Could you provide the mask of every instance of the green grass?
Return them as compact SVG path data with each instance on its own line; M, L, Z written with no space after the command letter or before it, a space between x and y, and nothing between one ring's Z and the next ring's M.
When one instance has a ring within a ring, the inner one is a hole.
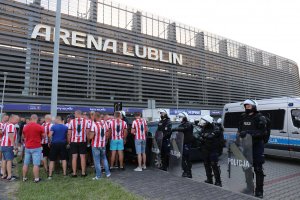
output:
M89 200L108 199L117 200L121 199L128 200L137 200L142 198L128 192L124 190L121 186L114 183L108 178L103 178L97 181L93 181L92 178L94 175L93 171L90 171L88 176L83 178L79 176L77 178L65 177L62 176L62 173L58 174L54 173L52 180L47 180L46 175L41 167L40 169L42 181L39 184L33 183L32 168L30 168L27 182L19 182L19 185L17 195L17 199L24 200ZM19 174L21 174L21 165L19 168Z

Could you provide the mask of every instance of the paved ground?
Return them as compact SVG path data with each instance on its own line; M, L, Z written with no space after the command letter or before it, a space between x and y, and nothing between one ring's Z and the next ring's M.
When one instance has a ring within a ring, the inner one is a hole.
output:
M0 200L13 200L17 198L15 197L18 185L18 183L17 181L11 182L5 181L7 180L1 180L0 178ZM16 175L16 169L18 168L14 168L15 173Z
M228 191L216 186L210 185L196 181L191 179L183 178L172 175L169 173L158 170L149 169L142 172L133 172L132 168L127 168L126 171L119 172L121 171L114 172L112 176L112 180L118 183L124 187L129 191L139 195L147 199L180 200L188 199L189 200L196 199L212 199L219 200L223 199L238 200L246 200L255 199L255 198L241 194Z
M283 199L288 200L293 200L300 199L300 161L285 160L276 158L267 158L264 167L266 176L265 179L265 192L264 199L281 200ZM193 165L193 178L195 181L202 182L205 180L205 171L202 163L200 162ZM223 189L228 189L227 176L227 159L226 155L223 155L220 161L221 165L223 184Z

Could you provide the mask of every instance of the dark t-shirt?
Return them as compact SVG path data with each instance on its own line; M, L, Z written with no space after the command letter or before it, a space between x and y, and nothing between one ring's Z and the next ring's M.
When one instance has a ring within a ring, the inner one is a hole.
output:
M68 127L63 124L56 124L52 126L50 131L53 131L52 138L51 144L52 143L66 143L67 141L67 137Z
M41 147L41 142L44 131L44 127L36 123L32 122L30 122L23 128L23 132L25 141L25 147L29 149L32 149Z

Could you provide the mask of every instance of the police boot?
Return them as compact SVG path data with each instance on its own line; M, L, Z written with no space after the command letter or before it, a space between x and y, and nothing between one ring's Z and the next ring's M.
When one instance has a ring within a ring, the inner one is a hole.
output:
M182 177L188 177L188 174L185 170L182 174Z
M261 175L256 174L256 184L255 193L255 197L262 198L263 198L263 189L264 179L264 175L262 174L263 175L259 174Z
M187 178L192 178L192 171L191 170L187 172Z
M207 180L204 181L204 182L209 184L213 184L213 178L212 171L210 163L204 163L205 170L206 172Z
M212 168L215 178L215 185L218 186L222 187L221 176L220 178L221 173L220 166L219 167L217 162L213 162L212 164Z

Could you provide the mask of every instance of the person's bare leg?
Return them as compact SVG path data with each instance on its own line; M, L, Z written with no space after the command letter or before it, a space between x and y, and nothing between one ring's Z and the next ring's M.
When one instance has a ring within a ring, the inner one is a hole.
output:
M146 166L146 153L144 153L142 154L143 160L143 166Z
M39 177L39 166L38 165L34 165L33 170L33 174L35 179L38 179Z
M123 151L121 150L122 151L118 151L119 160L120 168L123 168L124 166L123 159L124 161Z
M64 175L65 176L66 175L67 165L67 161L66 160L62 160L63 176Z
M23 178L27 178L26 177L28 170L28 166L27 165L23 165Z
M81 166L82 171L82 175L85 175L86 173L86 154L80 154Z
M72 165L73 175L76 175L77 173L77 161L78 155L76 154L72 154Z
M50 161L49 168L49 176L51 177L53 173L55 162L54 161Z
M140 167L141 169L142 165L142 155L140 154L138 154L138 167Z
M7 168L6 161L4 160L2 160L1 165L2 173L2 177L8 176L7 175L6 166Z
M111 151L111 158L110 162L111 160L110 165L111 163L110 167L114 167L115 158L116 154L116 151L112 150L114 151Z
M46 157L44 157L42 163L43 161L43 165L46 172L48 172L48 161L47 163L48 158Z
M6 163L7 177L10 178L11 178L12 174L12 161L10 160L9 159Z

